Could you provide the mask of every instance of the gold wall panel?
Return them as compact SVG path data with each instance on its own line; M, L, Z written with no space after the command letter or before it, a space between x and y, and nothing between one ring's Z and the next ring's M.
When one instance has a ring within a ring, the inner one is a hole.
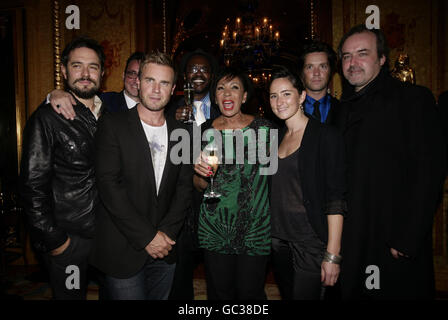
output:
M40 1L35 1L29 0L25 2L26 41L25 48L26 61L27 97L27 114L30 115L40 104L49 91L54 87L53 41L52 10L52 0Z
M75 4L79 7L80 13L80 30L69 30L65 28L65 17L69 16L65 12L65 7L73 3L73 1L65 0L61 6L62 13L61 14L65 41L64 45L76 36L82 35L86 35L98 41L103 46L106 56L105 69L105 76L102 88L105 91L120 91L123 87L123 72L128 56L135 51L135 1L123 0L78 0Z

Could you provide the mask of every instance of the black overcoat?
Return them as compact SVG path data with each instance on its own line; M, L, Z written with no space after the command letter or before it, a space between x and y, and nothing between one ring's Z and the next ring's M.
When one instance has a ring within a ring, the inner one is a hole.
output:
M433 216L436 211L444 178L446 157L440 120L437 114L434 97L428 89L400 82L392 78L384 69L369 85L357 93L345 91L341 100L342 108L337 123L343 133L347 149L348 173L348 216L344 224L342 247L343 260L341 278L343 298L377 298L382 299L401 298L430 298L434 291L434 283L432 257L432 232ZM410 257L394 259L390 253L392 247ZM372 270L378 270L379 282L372 288L375 279L370 277L374 274ZM367 266L375 266L371 270ZM366 281L371 285L366 287Z

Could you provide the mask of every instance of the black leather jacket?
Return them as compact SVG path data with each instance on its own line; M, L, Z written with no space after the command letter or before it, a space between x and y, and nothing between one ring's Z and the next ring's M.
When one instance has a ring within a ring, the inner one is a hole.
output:
M31 228L31 234L34 246L40 251L48 252L62 245L66 241L69 234L75 234L90 238L94 233L94 213L97 201L97 190L95 185L94 166L94 134L96 130L97 122L91 111L79 102L74 108L77 116L74 121L68 120L54 112L49 104L42 104L29 119L25 128L23 142L23 152L21 162L20 190L23 203Z

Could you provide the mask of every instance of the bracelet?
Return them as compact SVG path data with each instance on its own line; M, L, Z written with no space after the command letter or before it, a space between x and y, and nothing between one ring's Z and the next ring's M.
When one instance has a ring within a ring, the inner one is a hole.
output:
M332 254L327 251L324 254L323 261L324 261L335 264L340 264L342 260L342 256L338 255L336 255Z

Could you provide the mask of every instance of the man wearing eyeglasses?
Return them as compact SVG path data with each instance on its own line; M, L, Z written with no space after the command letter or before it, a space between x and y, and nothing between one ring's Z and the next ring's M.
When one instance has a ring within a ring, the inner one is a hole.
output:
M185 222L177 239L177 255L175 275L169 299L172 300L194 300L193 278L194 270L202 259L202 253L197 244L197 226L199 207L203 195L196 190L193 190L191 207L187 209ZM194 101L201 101L201 111L205 119L216 119L220 114L218 106L210 100L210 96L209 92L214 73L218 67L214 57L200 49L198 49L183 56L181 61L179 70L184 73L184 80L189 81L192 85L194 93ZM183 97L177 101L171 102L167 109L167 116L182 121L187 119L184 109L192 108L184 106L186 105ZM189 130L199 122L186 126Z
M108 112L114 112L125 111L134 107L140 102L137 84L138 73L140 64L144 56L144 52L134 52L127 60L125 70L123 74L124 89L120 92L109 92L101 93L99 96ZM58 113L63 115L67 119L73 120L76 115L72 106L75 102L72 96L66 92L61 90L54 90L47 96L47 102L50 102L54 110Z
M220 111L216 104L212 103L210 99L209 91L214 72L217 68L215 59L209 54L200 49L195 50L195 51L188 53L183 57L180 65L180 69L184 74L184 80L191 83L194 91L194 101L202 101L201 110L206 120L207 119L214 119L220 115ZM167 111L169 115L175 116L176 120L183 121L187 119L188 112L184 111L191 111L191 107L186 106L183 98L170 104Z
M124 89L120 92L109 92L103 93L100 97L110 112L125 111L134 107L140 102L139 97L139 92L137 84L138 80L138 76L139 68L141 62L144 56L144 52L135 52L129 57L127 61L125 70L123 74Z

